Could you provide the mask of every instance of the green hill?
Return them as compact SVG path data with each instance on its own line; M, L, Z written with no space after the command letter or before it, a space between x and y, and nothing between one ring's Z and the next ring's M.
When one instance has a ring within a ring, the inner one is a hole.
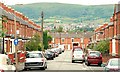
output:
M33 3L33 4L17 5L10 6L13 8L18 11L22 12L23 14L27 16L31 19L37 20L36 19L40 18L41 12L42 11L44 11L45 14L44 15L46 19L49 19L51 17L57 17L57 19L61 20L64 24L64 22L67 23L71 22L72 23L80 23L81 21L87 23L91 23L91 22L99 24L105 22L109 21L109 19L113 14L114 9L114 5L90 5L92 6L84 5L80 5L70 4L54 3Z

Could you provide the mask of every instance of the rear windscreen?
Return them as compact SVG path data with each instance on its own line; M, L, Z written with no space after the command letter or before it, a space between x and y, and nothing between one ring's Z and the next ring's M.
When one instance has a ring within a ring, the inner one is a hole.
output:
M81 51L83 49L79 48L75 48L74 51Z
M26 56L26 58L43 58L42 54L40 53L27 53Z
M100 55L100 53L98 52L89 52L91 53L88 55L93 56L99 57Z

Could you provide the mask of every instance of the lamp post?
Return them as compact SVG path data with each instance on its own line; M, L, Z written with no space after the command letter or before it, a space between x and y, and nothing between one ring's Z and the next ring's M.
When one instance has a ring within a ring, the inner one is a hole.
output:
M41 25L41 30L42 34L41 35L42 47L42 52L44 50L43 43L43 26L44 20L43 22L44 16L43 10L41 13L42 22Z

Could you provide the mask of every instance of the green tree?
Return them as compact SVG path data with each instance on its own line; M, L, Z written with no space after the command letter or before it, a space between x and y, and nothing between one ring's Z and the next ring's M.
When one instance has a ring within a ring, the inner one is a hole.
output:
M109 40L103 40L99 42L93 49L99 51L103 54L108 54L109 52Z
M48 38L48 42L51 42L52 40L52 36L48 35L47 38Z
M42 46L43 46L41 42L41 38L39 34L35 34L30 40L31 41L28 41L25 45L27 51L38 51L39 50L40 51Z
M58 34L59 32L60 38L60 45L61 43L61 32L63 32L63 28L64 27L60 26L59 27L57 30Z
M94 48L94 44L92 44L87 47L87 48L92 49Z
M48 47L48 42L47 31L44 31L43 34L43 41L44 49L47 49Z

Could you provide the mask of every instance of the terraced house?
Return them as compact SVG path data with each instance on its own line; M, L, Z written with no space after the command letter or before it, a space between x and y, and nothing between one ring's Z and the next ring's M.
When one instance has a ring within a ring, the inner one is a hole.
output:
M109 54L113 56L118 56L119 55L120 57L120 7L119 9L120 5L120 4L116 4L114 8L114 13L112 17L110 18L110 22L108 23L106 23L99 27L94 30L94 35L92 37L92 42L90 43L96 43L100 41L100 40L104 40L109 39Z
M1 27L0 25L1 29L0 27L1 34L5 34L1 37L1 40L3 40L1 43L1 48L0 46L1 50L4 46L4 51L6 52L10 52L14 53L15 51L14 38L15 40L15 32L16 32L19 43L18 41L18 50L25 50L24 46L25 42L31 38L35 33L39 33L37 34L41 35L40 26L36 24L27 17L21 13L16 11L10 7L7 6L2 3L0 3L0 18L1 18L0 20L1 24L0 22ZM5 43L2 43L3 42Z
M93 34L93 32L77 32L75 33L76 32L72 33L65 32L60 34L56 32L57 33L48 33L54 38L52 40L54 41L52 41L48 44L54 47L56 45L57 45L61 44L65 46L65 49L70 50L73 48L73 44L74 46L78 46L82 48L87 48L88 45L90 41L90 38Z

